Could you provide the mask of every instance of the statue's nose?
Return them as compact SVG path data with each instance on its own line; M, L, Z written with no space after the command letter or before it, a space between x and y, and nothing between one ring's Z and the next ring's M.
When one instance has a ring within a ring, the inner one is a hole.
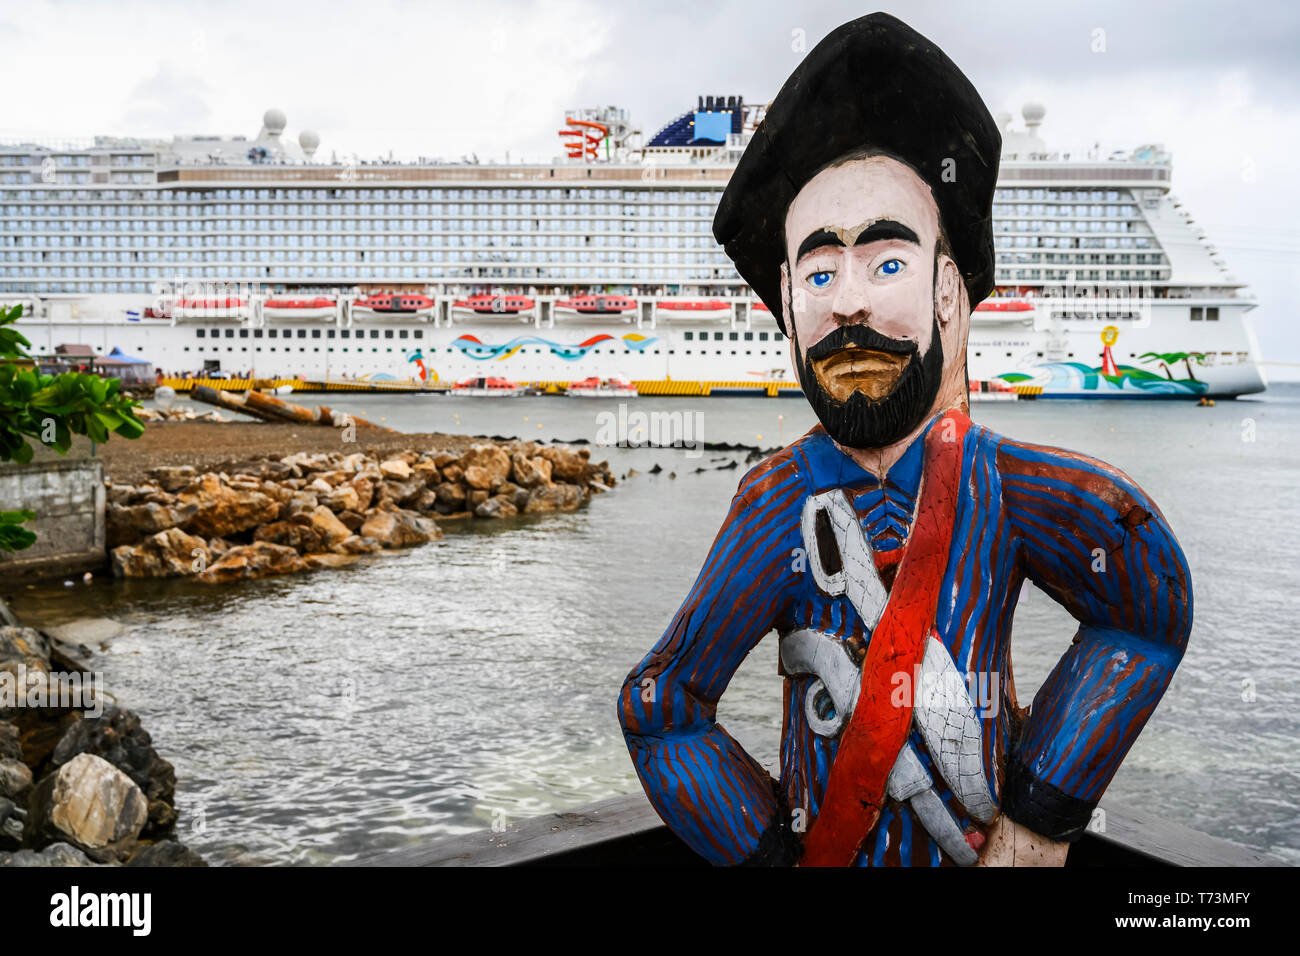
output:
M873 292L867 267L856 262L854 256L845 256L838 275L831 305L833 319L838 325L867 324L871 316Z

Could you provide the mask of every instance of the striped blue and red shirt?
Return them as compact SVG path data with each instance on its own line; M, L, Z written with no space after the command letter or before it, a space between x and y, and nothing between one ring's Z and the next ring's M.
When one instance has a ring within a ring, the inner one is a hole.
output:
M1054 839L1075 839L1087 824L1093 809L1161 697L1184 651L1193 615L1190 577L1182 551L1156 505L1122 472L1081 454L1013 441L974 424L964 439L960 499L935 625L959 672L980 677L998 692L997 704L981 714L984 771L993 803L1015 822ZM924 466L924 432L880 481L851 460L818 425L793 444L762 462L744 477L694 587L659 641L627 678L620 693L619 716L637 774L661 818L694 850L716 865L750 860L779 815L800 811L805 827L815 820L839 739L819 737L808 725L804 704L813 676L785 677L780 779L777 782L715 721L718 701L745 656L766 636L808 627L864 646L872 636L847 598L823 595L806 566L800 523L805 498L835 488L845 489L889 586L896 565L888 559L905 547ZM1062 604L1079 622L1078 632L1027 710L1017 705L1009 661L1013 611L1026 578ZM950 862L905 805L890 799L857 855L857 865L938 865ZM974 822L943 782L915 729L910 738L942 799L963 828Z

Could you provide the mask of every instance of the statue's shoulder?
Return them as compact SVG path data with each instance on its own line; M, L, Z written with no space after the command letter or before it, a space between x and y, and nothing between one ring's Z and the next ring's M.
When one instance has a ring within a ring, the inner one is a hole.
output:
M1080 477L1088 476L1113 483L1132 485L1132 480L1121 470L1095 457L1073 450L1011 438L983 428L980 440L982 447L995 456L999 472L1004 476L1031 476L1063 478L1073 475Z
M737 492L737 497L753 500L777 488L792 491L809 485L810 461L823 451L824 446L829 445L834 451L834 444L819 425L789 445L764 458L742 477Z
M1142 488L1124 471L1098 458L1077 451L1014 439L991 432L986 439L999 476L1004 500L1011 498L1028 510L1058 512L1068 500L1090 502L1124 512L1137 508L1159 512Z

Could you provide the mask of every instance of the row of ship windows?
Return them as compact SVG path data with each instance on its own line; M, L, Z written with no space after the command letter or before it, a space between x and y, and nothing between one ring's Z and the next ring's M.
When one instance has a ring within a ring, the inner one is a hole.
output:
M337 337L347 339L351 337L360 338L408 339L408 335L417 340L423 338L423 329L389 329L340 329L241 329L213 327L195 329L195 338L250 338L294 338L333 339ZM769 332L726 332L716 331L711 333L713 341L754 341L769 341ZM682 338L686 341L694 341L697 334L699 342L708 340L710 332L685 331ZM771 341L784 341L784 335L779 332L771 332Z
M237 236L216 235L187 237L127 234L113 235L59 235L54 231L32 235L0 234L0 246L12 248L177 248L181 249L227 247L331 248L335 249L365 247L502 248L591 247L593 237L587 233L495 234L474 233L450 236L379 233L356 235L320 234L241 234ZM602 237L604 246L611 248L661 248L672 246L681 248L718 249L712 236L668 235L631 235Z
M1000 264L1019 263L1023 264L1047 262L1052 263L1074 262L1083 263L1130 264L1163 264L1164 258L1163 253L1087 253L1070 256L1059 253L1032 253L1022 252L1013 254L1009 253L998 253L996 261ZM1108 246L1105 248L1120 248L1117 246ZM1131 244L1124 248L1132 248Z
M633 234L711 235L711 220L707 218L691 220L642 219L604 220L424 220L375 219L361 220L209 220L43 219L25 218L0 221L0 229L10 232L55 233L109 233L120 234L143 233L182 234L192 236L229 232L244 236L258 232L292 235L314 232L387 234L396 233L493 233L504 236L549 235L568 232L580 235Z
M92 165L92 156L85 154L60 154L44 153L13 154L0 156L0 166L18 166L41 165L51 161L57 165L77 167L87 167ZM151 153L125 154L94 154L93 165L136 166L151 165L155 154Z
M610 349L604 350L598 348L590 350L589 354L615 354L625 357L640 355L659 355L664 353L657 349L634 352L627 350ZM347 353L354 351L362 354L368 350L364 347L336 347L331 346L324 349L328 353L342 352ZM269 346L264 351L290 353L294 351L294 346ZM758 349L757 355L785 355L781 349ZM194 352L220 352L222 347L216 346L203 347L195 346ZM696 351L687 348L683 354L690 355L694 354L705 355L711 354L708 349L702 349ZM535 348L531 350L534 354L548 354L550 349ZM528 348L520 348L517 353L523 355L530 353ZM459 352L459 349L449 347L443 350L447 353ZM712 354L719 356L724 355L724 350L713 350ZM263 346L254 346L253 352L264 352ZM668 348L667 355L676 355L678 350ZM226 346L225 351L229 353L237 350L232 346ZM249 352L248 346L239 346L238 351ZM308 347L297 347L298 353L305 353ZM756 350L743 351L743 355L754 355ZM372 347L368 349L372 353L378 353L380 348ZM728 352L733 356L740 354L738 350L733 349ZM312 352L317 353L321 351L320 347L311 347ZM181 351L190 352L191 346L184 346ZM389 353L395 352L391 346L383 350ZM406 354L411 350L399 349L400 354ZM429 350L432 354L438 350Z
M351 251L340 253L278 250L261 253L251 251L162 253L158 254L69 251L64 252L0 253L0 261L56 266L80 263L139 263L155 265L173 263L200 263L253 264L290 262L330 264L349 263L453 263L464 265L479 263L527 263L537 265L569 263L652 264L684 265L697 264L728 265L721 249L711 252L628 252L608 251L588 252L553 250L522 254L478 252L404 251L391 250Z
M719 260L712 270L699 267L708 263L677 262L678 255L670 254L666 263L659 257L652 263L641 263L634 268L548 267L528 266L504 268L463 264L440 267L436 276L425 267L366 264L364 269L357 267L310 265L276 267L274 276L270 267L239 268L230 266L185 268L183 277L225 279L236 281L265 281L276 277L334 279L377 279L402 278L430 282L451 278L505 276L524 279L579 279L598 280L602 278L685 280L689 278L735 280L739 277L729 264ZM11 278L144 278L159 274L155 264L150 266L21 266L5 270Z
M1014 269L999 268L996 272L996 278L1000 283L1009 279L1020 280L1070 281L1099 280L1113 281L1136 280L1156 280L1168 277L1165 270L1156 268L1148 269L1127 269L1123 268L1089 269L1078 267L1072 267L1068 269Z
M9 173L0 174L0 183L11 185L25 185L41 182L69 185L83 185L91 183L91 174L82 172L56 172L52 179L47 179L44 173ZM154 173L150 172L131 173L115 172L109 176L109 181L115 184L133 184L144 185L154 181Z
M1035 233L1046 232L1054 234L1077 233L1095 233L1102 232L1135 234L1145 230L1145 223L1141 220L1120 221L1114 220L1065 220L1057 222L1036 220L1028 221L995 220L995 233Z
M464 262L521 262L523 258L520 253L474 250L467 256L439 251L388 249L346 250L295 250L251 248L225 251L164 251L151 253L147 250L101 251L98 246L80 249L58 247L4 251L4 245L0 244L0 262L65 264L78 263L126 263L225 262L229 263L294 262L439 262L460 260ZM723 251L716 247L708 252L658 252L609 249L581 250L551 249L530 252L526 258L537 263L579 262L616 263L723 263ZM1015 253L1003 252L997 255L997 263L1163 264L1162 253L1138 254L1082 251L1078 252ZM1138 248L1131 244L1124 246L1110 244L1101 249Z
M1152 237L1144 235L1119 237L1104 237L1076 239L1072 237L1034 236L1019 236L997 235L995 239L995 247L999 249L1016 248L1139 248L1144 249L1152 247Z
M372 204L216 204L212 205L154 204L121 205L64 203L0 205L0 214L43 217L165 217L169 219L275 217L331 217L398 218L415 216L445 218L557 217L562 216L609 217L612 221L624 218L712 218L715 207L694 202L689 204L647 203L643 204L573 203L552 202L546 203L471 204L418 204L410 203Z
M994 204L993 211L995 218L1007 218L1015 216L1043 216L1077 218L1096 217L1127 218L1137 217L1137 206L1130 204L1115 205L1051 204L1035 203L1033 204Z
M594 203L707 204L715 207L723 195L719 189L680 190L656 188L637 189L613 187L601 188L555 186L533 188L485 189L371 188L349 189L168 189L153 191L113 190L18 190L16 197L19 201L41 200L152 201L193 205L230 200L250 200L282 202L328 201L328 207L337 208L340 201L387 202L409 205L411 201L456 202L474 201L480 207L486 201L521 201L566 202L575 207Z
M362 281L401 280L428 284L451 281L478 281L490 279L541 281L590 282L606 286L609 282L642 283L686 283L702 281L739 285L740 281L735 271L682 266L652 267L599 270L587 268L542 269L528 268L443 268L436 277L411 268L371 267L365 273L347 272L338 267L310 270L287 267L272 277L268 269L256 276L227 269L191 269L186 272L185 279L219 279L237 282L263 282L302 278L344 283ZM149 281L127 282L79 281L17 280L0 275L0 293L149 293L154 291L154 283ZM138 268L136 276L143 278L152 273Z
M1108 201L1112 202L1130 198L1126 190L1122 197L1120 190L1085 189L1027 188L1000 188L995 191L995 199L999 201L1019 200L1052 201L1062 200L1069 202L1085 201L1100 202Z

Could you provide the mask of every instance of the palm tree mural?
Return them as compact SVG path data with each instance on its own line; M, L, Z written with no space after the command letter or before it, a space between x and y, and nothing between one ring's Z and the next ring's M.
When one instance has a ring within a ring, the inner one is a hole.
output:
M1162 353L1148 352L1139 357L1141 361L1151 360L1158 361L1161 365L1168 379L1174 381L1169 366L1182 360L1186 369L1188 379L1194 382L1199 381L1192 370L1192 361L1199 365L1203 365L1204 353L1200 352L1176 352Z

